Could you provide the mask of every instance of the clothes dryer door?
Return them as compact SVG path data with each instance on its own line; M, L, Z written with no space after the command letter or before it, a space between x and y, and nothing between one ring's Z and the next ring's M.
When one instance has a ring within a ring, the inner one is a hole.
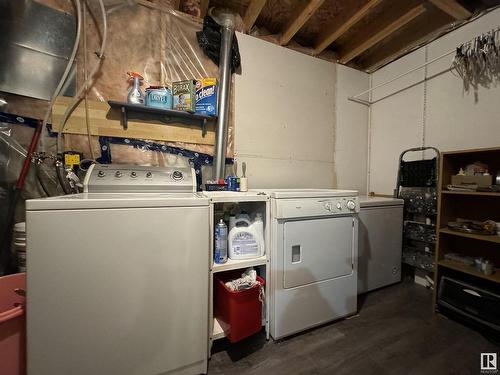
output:
M353 274L354 262L354 218L350 216L338 216L315 219L284 222L284 249L283 266L284 274L283 284L285 289L297 287Z

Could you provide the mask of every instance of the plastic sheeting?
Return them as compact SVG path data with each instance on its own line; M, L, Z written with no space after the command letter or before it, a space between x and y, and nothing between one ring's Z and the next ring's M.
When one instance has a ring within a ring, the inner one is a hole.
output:
M106 101L110 99L125 100L128 90L126 71L135 70L142 73L145 78L144 86L163 84L169 85L174 81L209 76L218 77L218 67L206 56L198 45L195 32L202 30L201 21L165 6L152 3L151 7L139 5L119 8L110 13L108 17L108 46L100 73L88 97L93 100ZM6 125L0 123L3 129L2 138L3 145L0 183L3 188L16 180L26 151L34 129L20 125ZM189 160L178 155L171 155L147 149L139 149L124 145L112 145L113 162L147 165L186 165ZM47 101L7 94L0 95L8 104L4 111L34 118L43 118L48 105ZM100 19L98 9L91 7L92 16L87 18L86 32L87 36L87 70L91 70L97 59L94 53L100 45ZM65 149L84 152L84 157L90 157L87 135L67 135L65 137ZM43 180L52 195L61 193L56 183L52 160L47 160L41 168ZM37 181L33 163L24 192L24 198L45 196ZM213 155L213 146L174 142L163 142L167 145L205 154ZM83 83L83 40L77 58L77 86ZM232 109L229 119L228 146L228 158L233 156L233 132L234 114ZM67 0L40 0L40 2L67 11L73 11ZM50 154L55 154L55 140L44 131L42 135L44 139L45 151ZM97 158L101 155L98 137L92 137L92 146ZM202 171L204 180L211 178L211 166L203 164ZM23 220L24 205L18 207L18 219ZM231 97L231 109L234 102ZM89 2L93 7L95 2Z
M208 77L218 77L218 67L206 56L198 45L196 33L203 29L199 20L176 11L167 6L155 5L151 8L141 5L134 7L122 8L108 16L108 45L100 76L89 94L89 99L104 101L111 99L125 100L129 89L126 72L131 70L141 73L144 78L143 88L152 85L170 85L175 81ZM88 65L92 66L96 59L93 52L99 47L100 35L92 32L96 24L87 25ZM213 146L201 145L177 142L166 142L170 145L213 155ZM231 112L228 136L227 156L233 156L233 130L234 116ZM84 58L80 49L79 62ZM88 145L81 150L87 153ZM82 82L81 74L77 82ZM151 162L157 157L151 156Z
M33 134L34 130L32 127L21 125L14 125L0 122L0 208L0 233L3 234L6 223L5 216L7 212L6 208L11 197L12 190L16 182L22 167L27 151L26 149ZM40 197L45 195L37 179L37 172L34 164L31 164L30 170L26 180L22 195L23 199L35 198ZM52 169L48 164L39 169L39 176L50 190L52 196L60 192ZM24 221L24 204L20 204L16 209L16 222Z

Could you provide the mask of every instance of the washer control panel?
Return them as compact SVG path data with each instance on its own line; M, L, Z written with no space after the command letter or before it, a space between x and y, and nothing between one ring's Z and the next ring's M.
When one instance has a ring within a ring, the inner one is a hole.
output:
M184 167L160 167L144 166L109 164L94 164L88 169L84 182L84 192L187 192L196 192L196 177L193 169Z
M275 210L277 218L311 217L357 214L360 209L358 196L350 196L348 197L316 198L288 199L275 199L274 204L276 205Z

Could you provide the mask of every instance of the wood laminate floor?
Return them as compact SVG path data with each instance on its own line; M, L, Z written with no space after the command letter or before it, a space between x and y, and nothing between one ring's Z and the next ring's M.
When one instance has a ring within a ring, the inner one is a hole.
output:
M236 344L230 344L224 339L215 342L209 364L209 375L224 374L248 375L313 374L357 374L480 374L480 352L500 352L500 348L492 343L476 332L456 322L439 315L434 315L431 310L431 292L408 281L367 294L358 301L359 315L349 319L339 321L277 342L266 342L264 335L258 335Z

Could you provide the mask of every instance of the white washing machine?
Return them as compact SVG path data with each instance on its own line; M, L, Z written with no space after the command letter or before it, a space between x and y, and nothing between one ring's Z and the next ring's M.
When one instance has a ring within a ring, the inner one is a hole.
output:
M267 191L271 197L272 232L271 237L271 265L270 324L271 336L276 340L293 334L355 313L357 309L357 252L359 203L356 191L323 189L284 189Z
M87 193L27 201L27 343L28 373L39 375L98 375L192 374L207 373L207 364L209 233L209 200L194 192L194 172L190 168L180 169L109 165L97 165L86 175L85 186Z

